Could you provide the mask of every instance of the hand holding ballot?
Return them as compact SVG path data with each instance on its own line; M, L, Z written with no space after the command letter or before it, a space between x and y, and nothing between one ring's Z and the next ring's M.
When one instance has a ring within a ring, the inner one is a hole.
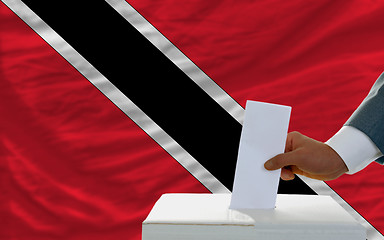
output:
M337 178L349 170L341 158L331 147L324 143L315 140L296 132L292 132L287 135L285 150L285 153L277 155L266 162L263 166L268 170L274 170L282 168L281 177L284 180L292 180L296 176L293 174L299 174L308 177L320 180L331 180Z
M384 110L383 106L384 100L384 72L376 81L367 96L339 131L330 139L325 143L319 142L296 132L289 133L287 137L286 145L284 154L280 154L267 161L264 166L268 170L274 170L282 168L281 177L284 180L290 180L294 178L294 174L300 174L312 178L323 180L331 180L336 178L344 173L353 174L363 169L373 161L384 164Z

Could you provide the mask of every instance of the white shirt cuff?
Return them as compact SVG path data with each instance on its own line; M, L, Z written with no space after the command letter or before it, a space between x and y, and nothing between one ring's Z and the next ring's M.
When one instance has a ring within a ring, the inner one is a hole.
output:
M349 126L344 126L332 137L325 143L336 151L343 160L348 168L348 174L353 174L361 170L375 160L383 155L381 152L368 136L359 130L353 127Z

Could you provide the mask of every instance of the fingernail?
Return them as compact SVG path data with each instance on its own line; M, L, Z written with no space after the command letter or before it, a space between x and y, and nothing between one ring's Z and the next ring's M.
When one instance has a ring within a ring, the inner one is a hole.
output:
M273 165L274 164L270 161L267 161L264 165L264 167L268 170L272 169Z

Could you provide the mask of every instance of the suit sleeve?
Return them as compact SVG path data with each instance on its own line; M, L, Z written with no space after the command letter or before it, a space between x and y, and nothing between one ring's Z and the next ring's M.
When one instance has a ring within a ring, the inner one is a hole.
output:
M382 153L384 153L384 73L382 73L373 86L367 96L360 105L351 116L345 124L347 126L351 126L356 128L363 132L372 140ZM382 157L378 159L375 161L384 164L384 157Z

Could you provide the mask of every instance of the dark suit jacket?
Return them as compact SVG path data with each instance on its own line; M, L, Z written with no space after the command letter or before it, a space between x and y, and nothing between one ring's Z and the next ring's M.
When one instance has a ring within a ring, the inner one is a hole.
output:
M382 73L373 86L370 91L368 95L348 120L345 125L352 126L358 129L366 134L376 145L383 154L384 152L384 73ZM384 157L377 159L376 161L382 164L384 163Z

